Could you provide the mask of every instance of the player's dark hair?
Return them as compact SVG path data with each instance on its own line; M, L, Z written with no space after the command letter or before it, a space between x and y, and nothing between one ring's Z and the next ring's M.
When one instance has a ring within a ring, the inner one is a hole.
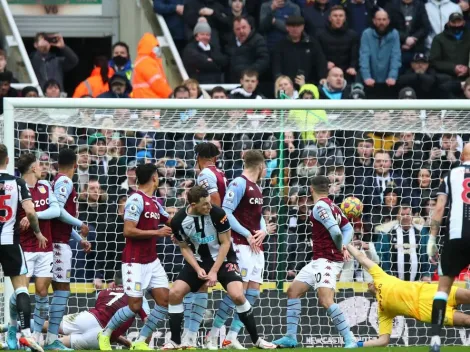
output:
M256 167L264 163L266 161L262 152L258 150L249 150L245 153L244 158L244 163L246 168L251 168Z
M310 179L310 183L312 187L315 192L321 194L328 193L330 184L330 181L328 177L319 175L321 176L315 176Z
M21 155L16 163L17 168L18 170L21 174L25 174L30 168L32 164L36 162L36 156L32 153L27 153Z
M141 185L143 185L149 182L154 174L157 172L157 167L156 165L151 163L146 163L148 164L139 164L136 169L136 174L137 182Z
M410 208L410 209L412 208L410 204L405 202L402 202L399 207L400 211L403 209L407 209Z
M114 276L114 281L117 287L118 286L122 286L123 283L122 274L121 270L117 270Z
M188 191L187 196L188 201L190 204L199 202L201 198L205 198L209 196L209 194L207 190L203 187L198 185L193 187Z
M0 144L0 165L4 165L6 164L6 160L8 156L8 150L5 144Z
M64 148L59 151L58 162L59 167L72 167L76 164L77 160L77 156L74 150L73 150L69 148Z
M210 159L219 155L220 153L216 145L210 142L203 142L205 143L200 143L196 145L194 149L196 154L201 158L206 159Z

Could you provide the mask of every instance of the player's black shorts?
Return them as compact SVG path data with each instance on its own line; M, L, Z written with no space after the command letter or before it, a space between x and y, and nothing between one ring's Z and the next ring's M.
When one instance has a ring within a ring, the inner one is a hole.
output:
M0 245L0 263L2 267L5 276L12 277L20 275L24 275L28 273L25 257L21 247L19 244L15 244L11 245Z
M466 239L454 239L452 240L447 240L444 244L443 249L441 255L440 263L442 275L447 276L454 277L459 275L461 271L467 267L470 263L470 240Z
M232 282L236 281L243 282L239 270L238 265L233 263L229 263L225 262L221 267L218 272L217 278L221 285L227 290L227 285ZM180 280L186 282L190 286L191 292L197 292L206 282L206 280L201 280L192 266L187 263L186 262L182 270L179 274L176 280ZM208 274L212 267L213 263L198 263L206 272Z

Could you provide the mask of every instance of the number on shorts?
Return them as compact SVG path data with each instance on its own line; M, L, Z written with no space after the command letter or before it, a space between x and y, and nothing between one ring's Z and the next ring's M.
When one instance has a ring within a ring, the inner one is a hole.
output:
M227 263L226 266L228 272L233 272L231 271L239 272L239 269L237 264L229 263Z
M51 262L50 265L51 268L50 273L53 273L53 262Z
M461 194L462 201L467 204L470 204L470 196L469 198L470 191L470 178L465 178L462 184L463 190Z
M115 297L109 301L106 305L108 306L112 306L113 302L114 303L124 296L124 293L111 292L110 295Z
M12 217L13 214L13 210L11 206L5 204L6 201L11 199L11 195L0 195L0 211L5 211L5 216L0 216L0 222L5 222L9 221Z
M315 273L315 279L318 284L321 280L321 273L317 273L316 275Z

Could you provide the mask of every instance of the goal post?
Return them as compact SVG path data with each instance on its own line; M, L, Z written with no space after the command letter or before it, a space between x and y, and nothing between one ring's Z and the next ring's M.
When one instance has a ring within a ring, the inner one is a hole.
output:
M470 100L187 100L4 98L4 106L2 142L7 145L10 158L9 171L13 173L15 156L28 151L37 153L42 166L44 178L49 179L55 172L58 151L65 146L76 148L78 156L78 169L73 181L78 191L79 218L91 225L90 237L94 250L86 257L72 244L74 267L72 271L73 290L68 309L70 314L94 305L96 297L92 282L112 282L114 272L120 269L119 254L123 247L122 224L122 204L135 187L135 168L138 163L152 162L157 165L161 183L156 196L171 215L186 204L186 192L194 183L198 173L193 146L202 141L212 141L220 150L221 154L216 166L224 170L229 181L241 174L245 150L258 149L265 155L267 176L259 182L263 192L263 215L271 230L265 241L265 263L261 298L254 306L260 332L270 340L279 337L286 332L286 291L296 274L312 258L311 235L308 212L312 205L307 181L314 175L325 175L331 180L330 195L337 204L350 194L361 199L365 208L362 220L354 224L357 243L388 272L414 280L433 275L436 268L425 255L429 216L440 177L457 161L470 130ZM377 336L377 303L366 291L367 275L351 261L343 269L337 288L337 299L356 335L365 339ZM299 337L304 346L339 346L342 342L317 301L315 293L310 291L302 302ZM400 345L426 345L426 326L411 319L395 319L391 342ZM170 280L174 280L182 265L182 258L178 248L169 241L161 239L156 249ZM219 287L211 292L208 311L201 331L209 329L221 295ZM446 328L446 344L470 344L470 339L463 329ZM4 320L8 322L8 300L13 291L4 289L1 310ZM167 330L162 329L152 342L161 344ZM413 241L407 229L413 227ZM397 226L403 226L404 231L397 231ZM241 341L249 341L244 334Z

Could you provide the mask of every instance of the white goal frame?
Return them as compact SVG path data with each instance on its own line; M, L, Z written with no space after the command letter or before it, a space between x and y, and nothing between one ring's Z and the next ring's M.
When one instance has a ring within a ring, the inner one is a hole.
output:
M161 109L236 110L327 110L341 111L354 110L358 111L377 110L387 111L392 110L435 110L470 111L470 100L267 100L205 100L193 99L187 100L165 99L89 99L53 98L4 98L3 132L3 142L8 148L10 163L7 168L9 172L14 173L15 119L15 109L41 108L54 109L76 109L80 108L97 109ZM3 321L9 321L9 308L8 301L13 292L10 280L5 279L4 298L5 303ZM284 114L280 114L278 131L283 132L283 124ZM170 132L180 132L176 127L172 129L167 127L161 131ZM303 126L303 128L313 130L315 126ZM431 132L442 133L448 130L435 130ZM387 130L388 126L383 126L383 131Z

